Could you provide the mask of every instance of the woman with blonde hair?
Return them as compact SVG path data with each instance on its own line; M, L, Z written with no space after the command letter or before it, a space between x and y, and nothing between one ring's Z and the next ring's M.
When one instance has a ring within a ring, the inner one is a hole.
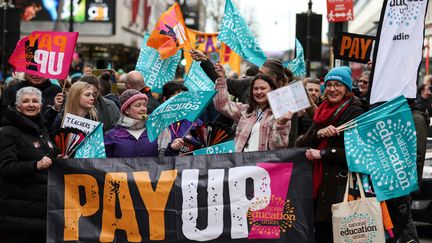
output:
M67 113L82 117L93 120L98 121L97 111L94 105L95 101L95 91L92 85L85 82L77 81L70 87L63 112L60 112L57 117L53 124L52 128L56 129L60 128L64 115Z

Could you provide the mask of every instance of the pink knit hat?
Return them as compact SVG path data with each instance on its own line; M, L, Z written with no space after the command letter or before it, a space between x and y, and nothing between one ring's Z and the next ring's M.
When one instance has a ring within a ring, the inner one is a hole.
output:
M148 99L147 95L143 94L137 90L133 89L127 89L120 95L121 113L125 113L123 112L134 102L141 99L145 100L146 105L147 105Z

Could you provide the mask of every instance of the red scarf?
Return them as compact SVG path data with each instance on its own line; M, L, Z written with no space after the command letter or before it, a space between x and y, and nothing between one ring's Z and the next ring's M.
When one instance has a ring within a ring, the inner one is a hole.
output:
M351 97L346 97L337 104L331 104L327 99L320 105L316 111L314 116L313 121L319 125L319 129L324 128L330 125L335 125L336 123L347 108L349 106L349 102ZM321 159L317 160L314 160L313 177L313 198L316 199L318 195L318 191L322 181L323 167L323 163ZM322 149L326 149L328 144L328 138L321 138L319 143L316 149L320 150Z

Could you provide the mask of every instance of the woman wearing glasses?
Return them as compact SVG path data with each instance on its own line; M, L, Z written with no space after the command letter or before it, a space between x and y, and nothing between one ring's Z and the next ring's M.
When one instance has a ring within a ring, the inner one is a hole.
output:
M325 99L315 112L312 125L304 135L297 140L297 146L302 147L311 147L306 152L306 156L309 160L314 161L313 178L313 195L315 206L315 238L323 242L333 242L331 216L331 205L342 201L348 170L345 156L343 132L339 132L337 127L354 118L362 114L364 110L359 99L352 94L352 84L351 71L348 66L333 68L325 77Z
M364 71L361 75L358 82L359 92L359 94L360 98L365 98L367 93L369 89L369 81L370 71Z

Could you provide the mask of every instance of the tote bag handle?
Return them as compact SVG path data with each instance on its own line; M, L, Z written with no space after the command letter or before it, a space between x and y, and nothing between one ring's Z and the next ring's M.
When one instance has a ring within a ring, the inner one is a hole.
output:
M344 198L343 202L345 203L348 202L348 197L350 184L353 185L353 178L352 174L354 173L356 174L357 182L359 188L361 199L362 200L366 199L363 186L361 182L359 174L355 172L349 172L348 175L346 186L345 195L344 193Z

